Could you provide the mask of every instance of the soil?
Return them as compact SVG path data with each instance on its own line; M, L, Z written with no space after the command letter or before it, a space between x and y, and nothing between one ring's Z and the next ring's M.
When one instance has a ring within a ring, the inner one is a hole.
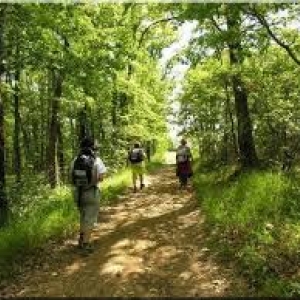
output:
M230 264L222 265L213 250L209 248L207 241L209 237L204 228L205 220L191 186L186 190L180 190L173 166L167 166L147 177L146 188L135 193L129 187L111 206L101 208L98 224L93 233L93 240L94 250L90 255L85 255L77 249L77 236L63 242L50 244L37 264L28 262L28 267L18 279L0 289L0 296L76 296L80 297L101 296L125 296L129 297L164 296L182 297L209 296L223 297L228 296L251 296L246 283L234 271Z

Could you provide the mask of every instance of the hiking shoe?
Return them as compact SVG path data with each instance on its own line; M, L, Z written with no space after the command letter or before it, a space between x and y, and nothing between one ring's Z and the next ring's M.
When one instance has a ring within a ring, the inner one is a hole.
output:
M94 250L94 246L93 248L92 244L88 243L82 243L82 248L79 249L81 249L83 254L89 254L93 252Z

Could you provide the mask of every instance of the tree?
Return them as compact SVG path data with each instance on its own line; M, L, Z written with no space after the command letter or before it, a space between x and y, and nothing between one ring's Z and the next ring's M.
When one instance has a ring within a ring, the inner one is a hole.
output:
M3 77L5 73L5 64L4 66L5 58L5 46L4 42L5 28L6 19L7 5L5 4L1 4L0 9L0 86L1 90L0 91L0 226L2 226L7 222L8 216L8 203L5 190L5 176L6 172L5 163L5 141L4 120L4 114L3 91Z
M241 74L239 70L243 61L242 48L242 39L240 10L238 6L233 6L226 4L226 18L228 35L229 35L228 43L230 63L234 70L232 76L232 83L235 101L236 112L238 125L238 138L239 150L242 165L245 167L252 167L257 165L257 158L253 136L253 129L252 122L250 117L248 101L248 96Z

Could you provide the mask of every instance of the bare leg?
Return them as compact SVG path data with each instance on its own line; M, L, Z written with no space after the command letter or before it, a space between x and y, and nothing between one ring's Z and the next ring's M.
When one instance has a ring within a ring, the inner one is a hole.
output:
M144 183L144 178L143 174L139 174L140 183L140 187L141 189L145 186Z
M134 190L136 192L137 189L136 184L137 179L137 175L134 171L132 174L132 178Z

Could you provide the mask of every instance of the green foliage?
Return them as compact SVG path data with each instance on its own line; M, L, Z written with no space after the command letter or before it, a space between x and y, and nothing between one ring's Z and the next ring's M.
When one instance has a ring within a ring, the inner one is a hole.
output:
M297 294L296 282L300 279L296 272L299 261L300 226L299 219L300 204L299 206L300 190L296 188L297 182L295 178L287 177L283 174L266 171L253 171L239 174L238 169L225 167L214 171L200 173L195 176L194 183L201 202L201 206L207 218L209 230L213 232L212 237L215 246L221 253L223 257L228 255L237 262L237 266L242 274L246 276L254 287L263 295L284 296Z
M174 14L183 20L196 21L198 26L193 33L191 41L186 49L182 53L178 53L176 59L188 61L191 65L183 83L183 90L178 98L180 105L178 124L183 128L182 133L191 137L199 144L199 155L210 161L226 163L236 161L239 155L237 147L240 143L241 134L237 131L242 126L236 103L236 94L232 84L233 76L239 74L244 84L248 102L250 118L252 122L257 154L260 159L266 161L276 161L281 160L281 148L286 145L295 152L299 150L298 118L299 114L299 107L297 98L299 83L298 71L299 67L287 52L280 42L288 46L297 57L299 41L299 30L294 24L299 7L287 4L258 4L238 3L194 4L186 3L181 5L174 5ZM230 66L229 45L236 41L237 35L241 42L239 49L239 63ZM234 31L238 29L228 30L228 16L229 12L237 17L241 16L243 21L239 24L242 35ZM258 16L265 18L269 24L270 30L280 40L274 44L274 39L259 20ZM277 23L271 25L271 21Z
M24 255L45 244L50 239L64 237L74 231L74 226L78 218L75 205L73 201L68 188L62 187L53 191L48 188L38 200L31 197L32 205L26 205L26 214L20 215L12 221L8 227L1 229L0 234L0 253L1 277L7 276L11 273L15 272L16 265L24 259ZM14 262L13 266L10 265ZM20 209L23 213L24 211Z
M5 113L5 136L7 187L12 219L10 227L0 232L0 262L10 261L19 253L41 245L50 238L68 234L77 218L70 194L64 187L50 192L45 176L49 170L49 153L51 120L57 120L55 135L60 131L57 152L53 161L63 182L70 160L78 151L80 125L84 123L86 131L99 141L100 155L113 174L124 167L128 146L135 140L157 142L158 150L150 169L160 166L159 159L169 143L166 124L167 106L166 100L174 85L162 73L159 62L163 49L172 43L176 36L176 29L182 22L195 21L196 27L190 43L183 53L177 53L173 59L191 65L183 84L179 100L178 124L183 128L181 132L191 138L201 160L219 165L236 161L239 155L238 146L241 136L237 126L244 126L237 110L236 99L237 93L232 84L233 77L239 75L245 88L248 103L243 103L249 110L257 152L261 161L281 161L281 147L287 146L297 153L300 145L299 127L300 109L298 98L299 92L299 66L270 35L254 13L276 22L275 35L297 55L300 45L299 28L290 28L299 16L299 6L287 4L205 3L147 4L123 3L114 5L102 3L98 5L32 4L12 4L8 6L3 35L5 47L0 49L4 56L7 83L1 82ZM243 173L223 168L221 170L198 175L194 180L210 223L215 225L220 237L224 235L236 251L227 247L227 251L236 257L248 277L257 285L264 283L265 291L270 291L275 279L277 293L288 294L299 290L296 280L289 278L290 285L285 284L285 275L278 281L283 263L279 253L283 253L296 264L299 241L299 191L296 178L266 171ZM103 203L107 204L127 185L130 178L128 171L124 171L104 183ZM238 62L231 64L229 46L235 43L239 44L237 51ZM228 30L229 15L242 19ZM58 100L55 87L59 77L63 93ZM15 160L19 155L21 165L18 171L15 167ZM57 104L57 116L53 116L53 104ZM14 183L18 173L22 175L21 182ZM17 136L16 129L18 121L20 130ZM15 104L17 97L19 102L18 111ZM165 21L173 16L175 20ZM85 116L81 117L85 106ZM15 76L20 73L19 81Z
M131 180L131 174L129 169L120 170L117 174L107 178L104 182L102 186L101 197L101 205L107 205L109 204L111 200L115 199L117 195L118 195L130 184Z
M25 206L25 210L21 205L14 214L14 218L9 226L0 230L0 261L1 269L0 278L5 277L16 271L14 267L21 263L25 255L35 251L36 248L42 247L50 240L62 239L74 233L78 228L78 212L69 188L65 186L52 190L48 186L35 197L30 192L30 190L35 190L35 186L27 187L29 192L27 194L28 202ZM113 176L106 179L102 187L101 200L101 205L106 205L128 186L131 178L129 170L124 170ZM13 268L10 264L14 262Z
M65 186L60 187L53 190L48 186L45 185L43 189L33 184L37 183L33 180L30 187L29 183L21 188L27 191L24 195L23 204L14 206L14 217L8 227L0 229L0 279L15 275L18 270L18 265L24 264L24 257L30 253L34 253L37 249L45 247L49 241L60 240L72 236L78 229L78 221L79 215L69 187ZM106 206L117 200L118 196L131 184L131 170L128 168L120 170L115 174L107 177L101 185L101 202L100 206ZM160 147L150 163L146 163L148 171L153 171L161 166L165 152L165 148Z
M52 119L51 112L55 94L55 74L59 74L62 81L62 95L58 101L57 123L60 128L62 139L59 146L62 153L60 168L66 169L68 164L77 151L82 109L87 105L86 116L83 122L88 134L94 136L100 143L100 153L110 168L117 169L124 166L126 151L130 143L137 138L142 141L165 137L167 131L165 119L166 113L165 99L169 89L169 84L166 79L162 81L162 73L158 60L162 49L173 39L175 29L167 24L153 28L145 37L141 45L139 39L147 24L151 19L159 14L160 10L150 5L105 4L93 5L87 4L81 5L43 4L45 5L18 4L9 6L5 32L5 44L7 49L7 70L11 74L10 83L11 87L7 84L6 119L6 145L9 152L13 153L7 160L7 173L11 175L14 171L14 126L18 114L21 125L18 141L20 152L22 172L30 174L34 171L48 173L48 167L49 125ZM17 69L21 75L18 83L19 109L15 111L14 98L17 93L13 87L17 84L13 79Z
M164 140L165 144L161 143L159 144L160 146L157 150L156 154L151 158L151 163L147 163L146 166L148 172L152 172L162 167L165 162L165 155L167 151L167 140Z

